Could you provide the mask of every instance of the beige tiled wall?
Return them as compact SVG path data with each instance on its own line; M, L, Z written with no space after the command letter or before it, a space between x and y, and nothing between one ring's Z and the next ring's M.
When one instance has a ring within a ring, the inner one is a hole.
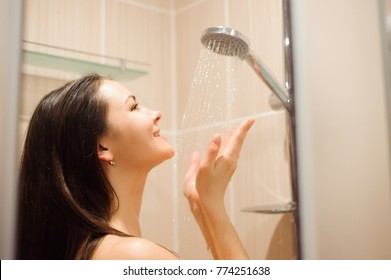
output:
M171 43L172 39L171 28L171 16L168 8L160 11L161 7L152 5L154 3L162 3L170 1L153 1L149 4L143 1L125 1L105 0L105 12L104 49L106 55L118 57L123 57L130 60L137 61L148 64L148 75L127 83L126 84L146 107L163 110L163 117L160 123L161 129L173 129L172 124L173 112L172 103L173 94L172 89L172 60ZM157 12L155 8L160 8Z
M32 0L26 0L25 7L24 40L41 43L95 53L99 53L100 49L100 40L101 32L97 32L100 28L100 1L94 0L79 1L77 0L62 1Z
M85 1L39 0L26 0L25 40L32 41L124 58L148 64L148 75L125 83L145 106L161 110L164 115L159 125L173 144L184 134L180 127L201 49L200 35L209 26L224 25L236 28L249 38L253 51L259 55L282 83L283 79L282 28L282 12L281 1L271 0L128 0L89 0ZM268 204L284 203L290 201L289 144L286 129L285 111L272 111L268 103L270 92L264 84L243 61L235 78L238 88L233 110L233 118L254 117L256 122L245 143L237 171L227 196L227 205L240 235L252 258L290 259L295 256L292 228L292 219L290 215L268 215L244 213L239 210L244 207ZM204 241L187 208L187 204L180 189L182 178L188 164L181 156L165 163L152 172L147 184L142 212L142 228L144 236L158 243L178 251L183 259L197 259L210 258ZM25 128L29 116L39 97L64 81L26 75L23 84L23 110L21 120L21 130ZM207 131L204 136L208 137L214 131Z

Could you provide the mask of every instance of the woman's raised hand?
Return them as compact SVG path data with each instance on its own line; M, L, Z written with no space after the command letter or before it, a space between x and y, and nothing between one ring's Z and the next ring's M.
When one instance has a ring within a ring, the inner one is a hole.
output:
M208 146L206 156L201 160L199 153L195 152L192 157L189 168L185 176L184 183L184 193L188 200L192 212L201 230L209 248L212 254L215 259L248 259L247 253L230 220L224 205L224 196L230 180L236 169L237 163L243 143L248 131L255 121L251 119L244 122L234 130L230 132L223 138L219 135L213 136Z
M195 152L192 157L189 168L186 174L184 182L184 195L192 202L201 203L203 207L222 206L224 199L225 192L230 180L236 169L237 163L243 143L248 131L254 123L254 119L249 119L242 123L232 131L228 132L224 139L219 135L214 135L209 143L205 157L201 160L199 153Z

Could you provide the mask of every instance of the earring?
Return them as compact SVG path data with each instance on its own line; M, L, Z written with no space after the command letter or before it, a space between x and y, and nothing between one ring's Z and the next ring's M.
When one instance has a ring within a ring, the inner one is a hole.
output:
M114 161L110 160L109 163L110 165L114 167L115 165L116 167L116 163Z

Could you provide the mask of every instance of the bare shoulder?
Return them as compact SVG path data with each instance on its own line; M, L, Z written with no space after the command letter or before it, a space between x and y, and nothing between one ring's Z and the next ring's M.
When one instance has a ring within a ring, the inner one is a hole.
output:
M101 241L98 245L92 257L94 259L100 259L107 260L111 259L124 260L130 259L137 260L162 260L166 259L168 260L172 259L173 260L178 259L177 256L167 249L149 240L137 237L124 237L112 235L106 235Z

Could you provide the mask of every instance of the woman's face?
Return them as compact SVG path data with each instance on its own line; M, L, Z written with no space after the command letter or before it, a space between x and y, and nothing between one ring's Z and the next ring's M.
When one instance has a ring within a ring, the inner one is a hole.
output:
M162 114L160 112L151 110L140 105L130 91L118 82L108 80L104 80L99 91L100 96L107 102L108 106L107 120L108 132L99 138L99 146L100 152L112 158L105 158L105 160L112 160L119 166L135 170L140 169L149 169L162 162L170 158L174 155L174 148L169 144L164 136L160 135L160 131L158 124Z

